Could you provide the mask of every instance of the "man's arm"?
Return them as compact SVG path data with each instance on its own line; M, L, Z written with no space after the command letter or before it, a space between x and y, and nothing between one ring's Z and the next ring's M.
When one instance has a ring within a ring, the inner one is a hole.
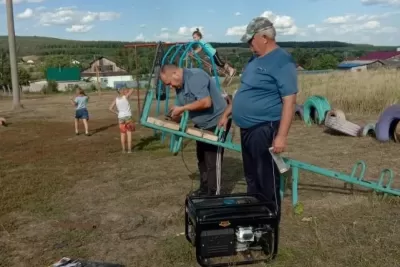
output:
M282 67L278 76L278 84L279 92L282 98L283 104L280 126L277 135L280 136L287 137L289 132L292 121L295 111L296 98L298 90L297 75L297 70L295 64L289 63Z
M210 96L209 89L210 77L205 73L197 73L196 75L192 76L188 82L188 85L191 93L195 95L197 101L194 102L183 106L183 110L186 111L197 111L206 109L211 107L212 105L212 101Z

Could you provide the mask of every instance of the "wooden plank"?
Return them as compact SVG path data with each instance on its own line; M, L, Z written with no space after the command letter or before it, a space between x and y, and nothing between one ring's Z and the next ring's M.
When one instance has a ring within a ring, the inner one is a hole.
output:
M170 121L165 120L152 117L148 117L147 122L159 126L179 131L180 127L181 126L177 123Z
M218 141L218 136L216 136L213 132L201 130L196 128L189 128L191 127L187 128L186 133L195 136L213 141ZM148 117L147 122L159 126L179 131L180 130L180 126L179 124L174 122L152 117Z
M206 131L194 128L188 128L186 131L186 133L192 135L202 138L207 139L213 141L218 141L218 136L217 136L213 133L209 131Z

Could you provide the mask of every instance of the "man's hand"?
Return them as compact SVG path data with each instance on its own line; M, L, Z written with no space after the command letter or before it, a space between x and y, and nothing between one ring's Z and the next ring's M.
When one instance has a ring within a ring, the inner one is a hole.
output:
M220 127L222 127L226 130L227 125L228 121L228 117L223 115L222 116L219 121L218 123L218 127L222 128Z
M184 112L184 108L179 106L173 106L170 110L171 117L178 117Z
M284 136L277 135L274 140L272 145L274 149L274 153L279 153L283 152L286 148L287 144L287 138L288 137Z

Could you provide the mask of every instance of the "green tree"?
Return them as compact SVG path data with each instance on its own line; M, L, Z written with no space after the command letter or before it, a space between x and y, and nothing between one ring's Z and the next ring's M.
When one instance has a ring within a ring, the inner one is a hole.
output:
M318 68L321 69L336 69L339 62L337 58L334 55L330 54L322 54L318 56Z

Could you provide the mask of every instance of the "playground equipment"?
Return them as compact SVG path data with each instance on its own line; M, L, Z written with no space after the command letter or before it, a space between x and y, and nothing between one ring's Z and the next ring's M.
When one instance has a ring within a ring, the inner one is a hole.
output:
M347 135L355 137L359 136L360 132L362 129L362 127L356 124L346 120L346 118L344 112L340 110L332 110L327 113L325 120L325 126L329 128Z
M400 118L400 104L395 104L397 105L392 105L383 111L378 120L375 127L376 139L382 142L386 142L392 139L396 142L400 142L400 132L398 129Z
M218 74L220 74L224 76L225 78L222 83L223 86L228 86L231 84L233 76L234 75L230 76L228 71L223 68L216 66ZM201 61L205 68L207 68L210 73L214 72L213 71L213 65L206 60L202 58L197 55L199 57L194 57L193 54L189 54L190 59L198 61L199 60ZM210 57L209 59L208 57L209 61L211 61Z
M171 153L177 154L181 150L183 143L183 138L200 141L222 147L239 152L241 151L241 145L233 142L231 134L223 141L220 137L224 134L223 129L216 129L215 132L208 132L190 127L188 120L188 113L184 112L180 123L169 121L164 118L160 118L161 104L164 103L165 115L168 114L170 90L165 90L166 98L163 102L160 98L160 90L165 87L157 77L157 89L153 88L149 88L146 94L140 121L143 126L153 129L161 132L162 142L166 140L167 135L169 136ZM375 183L372 179L365 179L364 175L366 171L366 163L362 161L356 163L350 175L343 173L319 167L311 164L288 158L284 158L285 162L291 167L292 173L291 177L292 181L292 203L295 207L298 202L298 187L300 170L311 172L327 177L345 182L347 184L357 185L387 195L391 195L400 196L400 190L392 188L393 178L393 172L389 169L382 170L380 177ZM311 124L313 120L320 124L324 122L326 116L331 109L330 105L326 98L319 96L313 96L306 101L303 107L297 106L298 112L302 111L302 117L307 124ZM160 54L156 53L156 57L153 64L152 73L163 64L176 61L177 57L181 53L177 64L182 67L187 54L191 49L193 45L201 45L198 41L185 44L179 44L172 47L160 58ZM156 91L158 92L156 100L156 117L150 116L153 101ZM283 197L287 177L282 176L281 183L281 196ZM210 56L214 75L218 77L216 66ZM221 90L218 78L215 80L217 87ZM358 176L356 171L361 168L360 173ZM202 65L200 59L198 64ZM161 65L157 66L158 61Z
M358 125L347 120L343 111L336 109L332 109L327 99L320 96L312 96L305 100L304 105L296 105L295 113L300 119L304 121L306 125L310 125L314 123L319 125L324 124L326 127L346 135L356 137L375 136L378 141L385 142L392 140L395 142L400 142L400 104L392 105L385 109L378 119L376 123L370 123L363 125L365 126Z

